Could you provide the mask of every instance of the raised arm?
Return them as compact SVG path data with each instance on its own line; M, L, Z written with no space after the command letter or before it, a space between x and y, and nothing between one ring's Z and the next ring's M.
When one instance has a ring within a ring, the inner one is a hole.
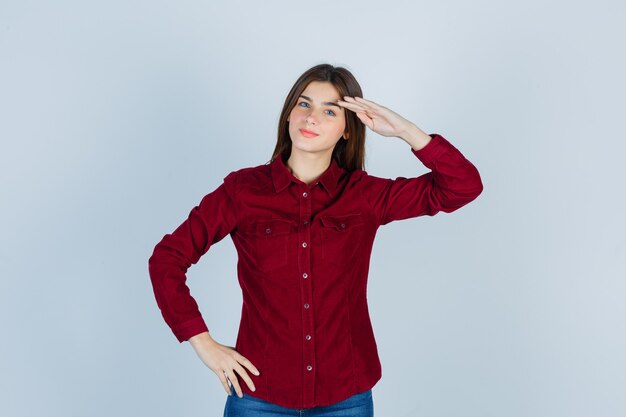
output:
M431 172L412 178L399 177L391 179L366 175L363 195L374 211L380 224L386 224L392 221L425 215L434 215L440 211L451 212L474 200L484 189L478 170L461 152L442 136L438 134L428 135L411 122L389 109L373 102L359 97L344 97L347 101L338 101L339 104L355 112L364 124L374 131L384 136L395 136L407 142L411 147L412 152Z
M441 211L449 213L455 211L478 197L483 189L482 181L479 173L475 166L463 156L461 152L442 136L438 134L430 134L431 139L427 145L417 150L411 148L412 153L431 171L416 177L409 178L399 177L393 179L370 176L366 178L367 183L364 188L367 199L377 216L379 224L383 225L393 221L425 215L432 216Z

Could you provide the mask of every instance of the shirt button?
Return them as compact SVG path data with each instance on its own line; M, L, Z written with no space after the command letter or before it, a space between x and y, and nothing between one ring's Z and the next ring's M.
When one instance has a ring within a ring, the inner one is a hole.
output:
M307 273L303 273L302 275L305 280L308 276L308 274Z
M303 192L303 194L302 194L304 198L306 198L308 194L306 193L308 192Z
M308 365L307 368L308 371L311 371L312 370L312 366L310 365Z
M311 336L310 335L306 335L306 340L310 340L311 338Z
M307 309L309 308L309 304L307 302L305 305L304 303L304 308Z
M345 228L346 227L344 223L342 223L340 224L341 228Z
M302 245L302 247L306 248L307 247L307 243L305 242L303 242Z
M271 228L268 227L268 229L267 227L265 231L267 234L271 233Z
M308 220L304 220L303 223L304 225L308 224Z

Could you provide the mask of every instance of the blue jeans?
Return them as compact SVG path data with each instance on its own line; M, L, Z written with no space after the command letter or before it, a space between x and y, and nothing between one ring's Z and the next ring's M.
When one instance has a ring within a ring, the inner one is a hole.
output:
M291 416L298 417L302 416L313 417L373 417L374 413L372 393L371 389L354 395L340 402L326 406L318 406L311 408L286 408L246 394L240 399L232 387L233 394L227 397L224 412L224 417L258 417Z

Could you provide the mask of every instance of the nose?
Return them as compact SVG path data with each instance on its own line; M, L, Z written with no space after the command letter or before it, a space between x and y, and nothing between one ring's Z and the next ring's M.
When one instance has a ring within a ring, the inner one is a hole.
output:
M308 124L316 124L316 120L313 116L313 112L311 112L306 116L305 121Z

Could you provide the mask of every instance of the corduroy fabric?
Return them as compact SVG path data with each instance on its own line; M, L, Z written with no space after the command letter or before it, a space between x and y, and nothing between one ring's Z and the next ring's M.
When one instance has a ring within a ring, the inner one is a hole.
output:
M372 388L383 375L368 309L366 296L370 255L378 227L394 221L456 210L474 200L482 191L483 187L478 170L463 154L441 135L432 133L430 142L418 151L409 149L431 171L412 178L399 177L392 179L373 176L362 170L347 172L334 161L316 181L308 185L294 176L279 156L271 163L230 172L218 187L203 197L184 222L157 244L149 260L149 274L158 306L165 321L180 343L208 329L186 283L186 271L216 243L229 234L238 253L237 274L243 297L240 325L235 348L259 369L260 376L248 372L256 387L254 392L239 378L243 392L281 406L303 408L330 405Z

